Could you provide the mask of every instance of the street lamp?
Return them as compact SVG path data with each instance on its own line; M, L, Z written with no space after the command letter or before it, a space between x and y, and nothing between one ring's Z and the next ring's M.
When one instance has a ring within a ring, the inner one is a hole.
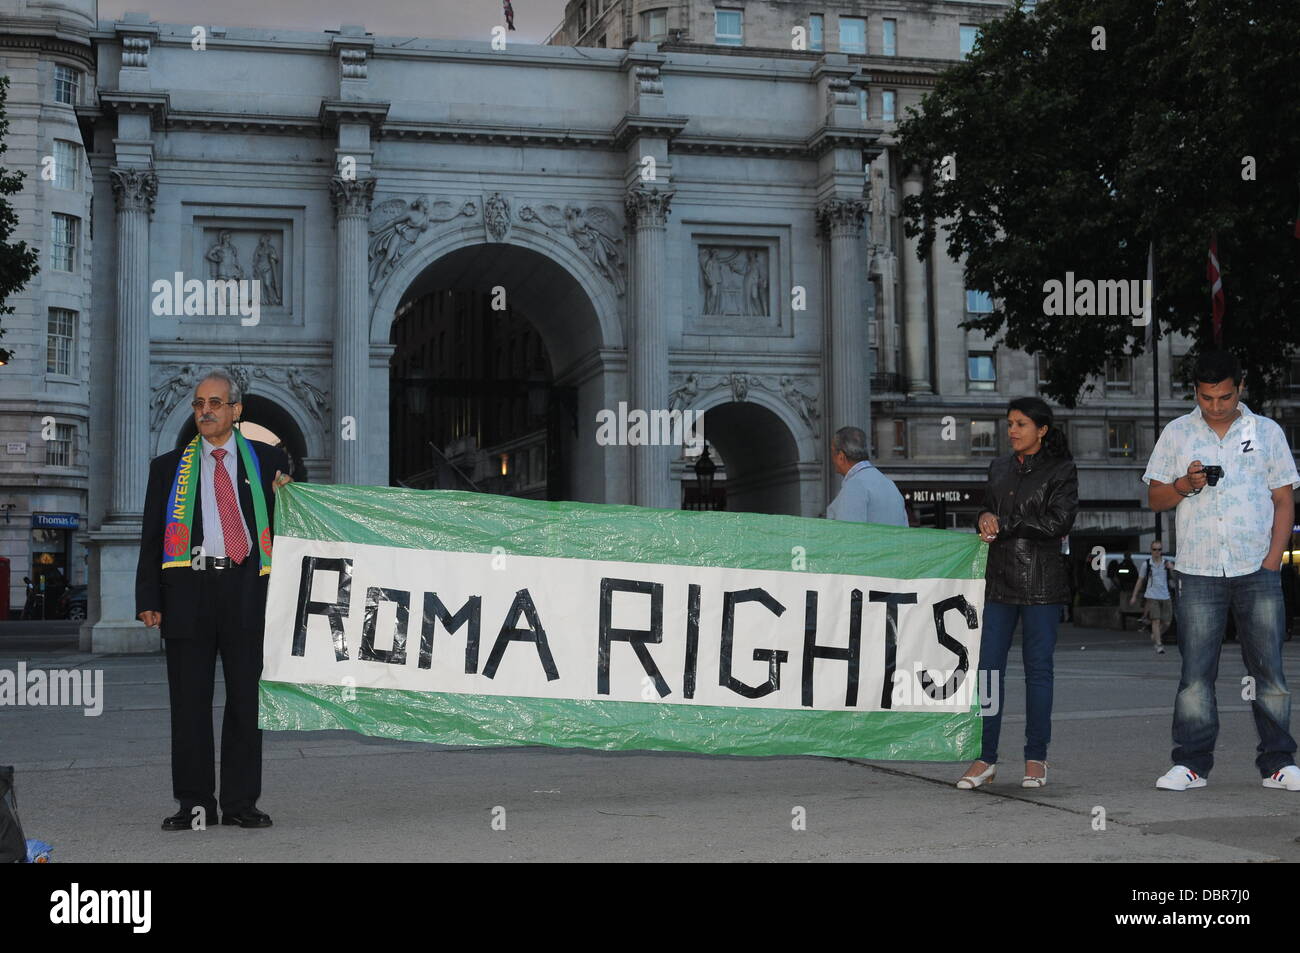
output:
M418 415L422 415L426 412L428 404L428 388L432 378L424 370L414 370L405 380L405 388L407 405L411 413Z
M708 444L705 443L702 453L694 465L694 470L698 483L701 497L706 507L710 505L712 484L717 467L716 463L710 458Z

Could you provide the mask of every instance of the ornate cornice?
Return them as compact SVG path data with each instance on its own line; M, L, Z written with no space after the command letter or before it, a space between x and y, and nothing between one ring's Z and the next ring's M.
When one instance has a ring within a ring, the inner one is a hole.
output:
M158 176L152 168L127 168L115 167L110 169L111 185L117 211L145 211L151 218L154 210L158 187Z
M635 139L642 136L667 139L670 143L688 123L688 117L674 116L657 117L638 115L625 115L613 130L612 141L615 148L623 149Z
M318 114L320 123L326 130L335 131L340 123L362 123L369 124L372 135L379 135L391 105L385 102L361 102L334 100L323 100Z
M95 63L94 53L89 41L89 34L84 44L74 39L37 32L27 33L9 32L17 26L17 21L9 20L4 23L0 37L0 50L15 50L51 54L76 60L89 74L93 74ZM33 30L49 30L49 24L43 21L33 21Z
M839 148L847 148L869 153L868 161L875 158L881 151L876 143L883 130L876 128L854 128L822 126L806 140L804 145L809 157L819 158L829 150Z
M628 190L625 201L625 207L629 224L634 226L655 227L662 227L666 225L672 198L676 193L672 190L634 188Z
M142 91L100 90L99 101L105 112L114 115L147 113L151 118L152 125L156 128L165 127L170 111L170 95L164 92Z
M347 216L368 216L371 210L376 183L375 178L355 179L345 179L335 175L330 181L330 195L337 219Z
M609 132L592 129L549 129L537 127L520 127L390 120L382 123L381 138L405 141L443 141L500 145L574 147L614 149L614 138Z
M177 131L220 132L295 135L319 135L322 131L320 119L311 117L255 114L238 114L207 112L177 112L167 112L166 123L168 130Z

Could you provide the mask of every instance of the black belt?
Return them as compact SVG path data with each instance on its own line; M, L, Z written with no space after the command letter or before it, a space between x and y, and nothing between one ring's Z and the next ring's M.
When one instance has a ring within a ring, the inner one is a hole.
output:
M214 569L221 570L225 569L236 568L238 564L234 563L230 557L216 557L204 556L198 558L198 564L194 568L201 570L210 569Z

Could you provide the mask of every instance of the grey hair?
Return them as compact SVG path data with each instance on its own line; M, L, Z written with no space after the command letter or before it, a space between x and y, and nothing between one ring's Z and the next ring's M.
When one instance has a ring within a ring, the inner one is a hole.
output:
M225 382L228 386L228 403L242 403L242 390L239 384L231 374L223 368L213 368L200 377L199 384L213 378Z
M832 443L832 450L843 451L847 459L855 463L868 459L869 455L866 435L861 428L848 426L841 428L835 432Z

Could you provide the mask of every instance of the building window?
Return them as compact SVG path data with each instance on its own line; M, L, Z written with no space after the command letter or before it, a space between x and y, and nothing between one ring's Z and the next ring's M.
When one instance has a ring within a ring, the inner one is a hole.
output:
M80 185L80 146L75 143L55 139L54 144L54 177L53 181L54 187L59 189L74 190L78 189Z
M971 454L995 454L997 450L997 440L998 422L993 420L971 420Z
M1287 442L1293 455L1300 455L1300 423L1289 422L1284 425L1284 430Z
M1040 354L1036 356L1037 382L1040 389L1051 382L1051 369L1050 360L1044 355Z
M882 54L888 56L896 56L897 22L895 19L884 19L882 23Z
M586 31L588 27L589 17L589 8L587 3L582 3L579 7L579 34Z
M69 272L76 270L77 257L78 220L74 217L54 212L52 216L51 254L51 266L53 270Z
M59 308L50 308L48 314L47 345L47 373L74 377L77 372L75 357L76 327L76 312Z
M866 22L865 18L839 17L839 40L840 52L865 54L867 50L866 39Z
M894 442L893 447L893 453L897 456L906 457L908 453L908 440L907 421L903 419L895 419L893 422Z
M1294 392L1300 390L1300 358L1292 358L1290 362L1290 374L1288 382L1288 389Z
M1131 391L1133 386L1133 361L1130 355L1108 361L1106 375L1106 385L1108 390Z
M962 58L969 57L973 51L978 31L978 27L973 25L960 25L960 54Z
M743 28L742 11L718 9L715 13L715 43L719 45L742 45L743 39Z
M883 122L891 122L895 121L895 111L896 93L892 90L882 90L882 106L881 117Z
M993 312L993 306L991 295L986 292L967 289L966 294L966 310L968 314L988 314Z
M662 8L644 11L641 15L641 39L647 41L655 41L665 39L667 35L667 8Z
M71 67L56 64L54 72L54 89L56 102L69 105L77 105L79 101L79 94L81 79L81 72Z
M74 425L58 423L55 428L55 434L54 438L46 442L46 462L47 466L69 467L73 465L75 430Z
M1136 428L1134 422L1110 422L1108 426L1108 448L1109 456L1119 458L1132 458L1135 454L1135 445L1136 441L1135 432Z
M864 88L858 88L858 103L861 121L865 126L868 122L868 91ZM870 166L866 166L863 170L868 170Z
M809 45L811 50L820 51L824 49L824 16L821 14L812 14L810 17L810 40Z
M973 351L968 354L968 391L992 391L997 389L995 354L990 351Z

